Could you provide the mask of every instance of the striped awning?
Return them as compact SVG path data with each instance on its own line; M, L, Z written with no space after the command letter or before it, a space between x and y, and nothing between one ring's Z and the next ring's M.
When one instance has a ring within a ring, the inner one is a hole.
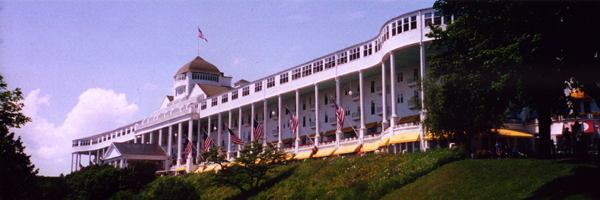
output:
M410 142L414 142L418 141L419 136L419 132L410 132L406 133L401 133L396 135L392 135L390 138L389 144L394 144Z
M533 138L533 135L526 132L514 130L508 129L496 129L492 131L499 133L499 135L509 137L526 138Z
M294 159L301 160L310 158L312 154L312 152L313 151L310 150L306 151L300 152L293 157Z
M330 156L335 152L337 148L333 147L330 148L320 149L312 156L315 158L325 157Z
M334 153L334 155L340 155L344 154L353 153L357 151L358 151L361 146L361 144L351 144L353 145L340 146Z

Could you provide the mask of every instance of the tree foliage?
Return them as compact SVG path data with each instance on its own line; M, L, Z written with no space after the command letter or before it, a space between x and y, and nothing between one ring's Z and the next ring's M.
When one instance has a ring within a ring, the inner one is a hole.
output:
M285 152L270 146L264 146L255 140L254 142L245 145L240 152L240 157L235 158L235 162L230 163L224 158L223 154L219 154L217 150L212 150L206 153L205 156L208 161L219 164L221 168L217 175L217 181L221 184L238 188L243 195L249 193L258 188L268 180L268 175L276 166L285 162Z
M551 115L564 112L564 82L574 76L586 87L586 92L593 98L600 99L597 74L600 74L599 61L600 45L598 29L590 28L590 19L598 19L600 6L595 2L557 2L479 1L453 1L439 0L433 6L445 15L454 15L454 21L444 29L434 28L430 36L436 39L432 43L432 55L429 60L429 71L427 83L426 105L428 113L426 123L433 132L470 137L475 134L489 132L490 128L501 127L504 113L510 103L517 106L531 106L537 112L542 140L543 153L549 152L549 143Z
M23 99L21 90L17 88L13 90L9 90L1 75L0 76L0 199L34 199L37 194L36 189L36 175L38 171L30 160L30 156L24 152L25 148L20 137L15 138L15 134L10 129L15 128L19 128L31 119L21 113L24 104L20 101Z

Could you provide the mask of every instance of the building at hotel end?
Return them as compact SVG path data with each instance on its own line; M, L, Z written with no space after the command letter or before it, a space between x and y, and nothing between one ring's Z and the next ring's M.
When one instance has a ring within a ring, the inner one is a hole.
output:
M432 40L425 35L430 31L427 25L432 24L444 26L452 21L452 16L442 16L433 9L423 9L398 16L384 23L374 38L250 82L242 79L234 83L216 66L198 56L181 67L173 74L173 93L165 97L160 107L151 115L141 120L101 133L73 140L71 171L77 170L83 165L102 163L123 167L134 162L155 162L166 170L179 170L194 171L201 162L198 156L201 151L206 136L211 137L216 145L223 149L229 159L233 159L241 147L230 142L229 130L246 142L255 140L252 131L256 123L261 123L264 128L264 143L279 147L294 155L292 159L304 159L385 151L393 153L422 151L436 145L435 140L430 140L420 123L427 114L421 108L423 104L423 85L419 83L426 73L425 46ZM505 123L506 128L498 130L498 137L503 137L508 144L530 148L537 129L534 116L524 109L514 115ZM336 104L344 108L346 118L342 128L336 129ZM590 118L593 137L598 138L597 119ZM290 130L290 118L297 115L298 125L295 131ZM588 101L582 108L588 112L600 110ZM491 138L480 138L480 145L494 146ZM189 141L193 144L193 151L186 155L183 150ZM319 147L317 152L312 151L314 146Z

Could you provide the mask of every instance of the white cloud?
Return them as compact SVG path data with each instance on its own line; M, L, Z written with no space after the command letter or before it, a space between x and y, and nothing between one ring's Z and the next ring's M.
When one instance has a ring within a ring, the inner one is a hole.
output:
M23 110L24 114L32 118L32 122L28 123L22 128L14 131L22 137L25 144L27 153L31 156L32 161L40 170L40 175L57 175L61 173L66 173L70 170L71 142L73 139L98 133L127 123L132 121L134 115L138 110L138 105L128 102L125 94L117 93L112 90L97 88L92 88L83 92L79 97L78 103L73 107L61 124L57 125L48 121L45 117L40 115L38 111L44 107L50 105L50 96L42 94L40 89L33 90L25 97L24 102L25 106Z

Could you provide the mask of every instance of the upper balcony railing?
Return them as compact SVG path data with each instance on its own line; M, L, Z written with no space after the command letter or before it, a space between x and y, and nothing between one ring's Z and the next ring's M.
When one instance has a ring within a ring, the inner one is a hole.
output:
M394 18L386 22L381 28L378 35L372 39L335 52L310 61L275 74L270 75L253 82L237 87L232 90L215 95L214 96L219 99L216 105L211 104L209 99L205 99L200 102L202 110L222 104L232 103L234 100L223 102L219 100L224 96L229 96L231 92L236 91L241 95L238 99L243 99L253 94L277 85L281 85L307 77L323 71L329 70L370 56L382 50L383 44L391 38L400 37L407 33L417 31L420 26L428 31L427 25L431 25L444 26L454 19L452 16L443 16L437 11L431 8L427 8L407 13ZM260 90L256 90L255 87L260 87ZM264 88L265 84L268 87Z

